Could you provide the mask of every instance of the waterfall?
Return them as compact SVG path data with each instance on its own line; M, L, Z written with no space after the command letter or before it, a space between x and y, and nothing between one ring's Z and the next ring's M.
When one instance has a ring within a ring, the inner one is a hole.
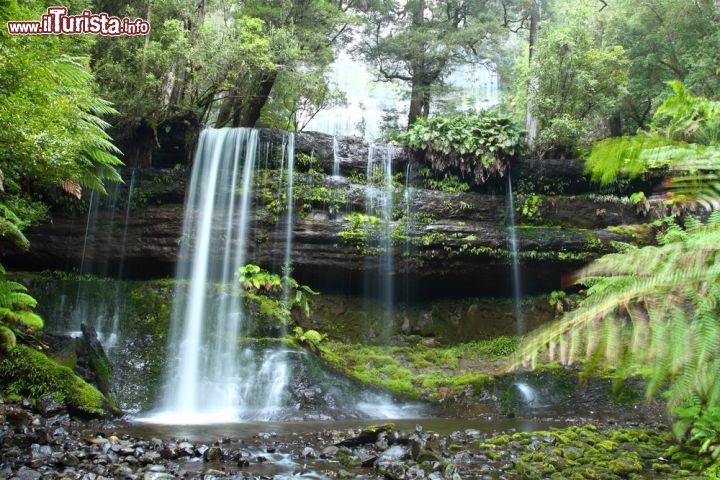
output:
M370 239L368 246L368 254L366 258L366 288L382 301L384 308L383 335L388 336L392 328L394 300L394 279L393 220L393 178L392 165L393 151L391 145L382 146L371 144L368 150L366 200L366 214L373 217L377 217L377 228L372 226L373 220L367 227L375 234L376 238Z
M405 301L409 302L411 297L410 278L411 265L412 257L414 252L413 239L416 227L413 214L412 204L414 200L416 192L412 182L413 173L412 169L413 161L408 161L406 169L405 180L405 188L403 194L405 206L405 216L404 220L405 238L403 255L405 262Z
M332 176L335 180L341 178L340 171L340 160L339 147L339 143L336 136L333 136L333 161Z
M514 313L516 324L516 330L518 335L524 335L526 332L521 303L521 277L519 265L519 258L517 234L515 222L515 214L514 199L512 189L512 181L510 172L508 172L507 202L508 206L508 217L509 221L508 228L508 236L511 255L512 273L513 295Z
M342 93L346 100L345 104L321 110L310 117L306 114L300 118L300 125L304 125L303 130L314 131L343 136L356 136L371 141L380 138L386 125L402 129L407 117L409 106L407 99L410 93L407 84L378 81L371 65L354 59L349 53L340 51L337 55L326 76L328 83ZM467 64L456 68L448 74L445 82L451 91L437 99L439 105L444 105L461 110L473 109L477 110L491 108L499 103L498 78L495 66L491 64Z
M276 351L257 351L250 347L241 348L239 339L249 319L244 313L235 272L248 261L249 232L254 215L252 202L258 149L258 131L247 129L205 129L201 134L193 167L186 205L182 241L177 273L178 289L173 309L167 367L161 411L148 420L173 423L209 423L247 419L269 419L282 405L288 377L284 353ZM291 245L293 140L290 136L287 145L288 160L287 185L289 208L287 220L285 263L288 268ZM209 300L213 284L220 300Z
M76 289L74 300L69 302L66 294L57 312L58 318L66 318L63 333L68 333L72 336L80 336L82 323L94 328L103 346L109 353L117 345L119 338L119 325L124 309L121 298L124 294L122 286L119 282L113 283L113 288L107 288L102 298L98 299L96 293L98 286L93 284L94 280L82 279L70 288ZM116 211L120 210L122 188L120 184L114 183L107 197L103 197L91 189L79 272L82 275L96 274L102 276L110 276L110 269L107 260L97 258L96 248L112 230L115 222ZM124 253L130 212L130 206L135 178L135 169L133 169L126 201L122 239L121 261L118 267L116 278L122 278Z

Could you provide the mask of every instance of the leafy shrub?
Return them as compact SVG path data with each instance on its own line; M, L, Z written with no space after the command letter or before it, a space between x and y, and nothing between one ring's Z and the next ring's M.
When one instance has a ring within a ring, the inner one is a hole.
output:
M442 173L472 174L475 184L482 184L492 175L503 176L511 160L520 153L524 140L524 132L509 115L495 110L490 110L472 114L463 113L446 116L438 116L418 119L408 130L397 137L399 141L413 150L424 151L426 160L435 172Z

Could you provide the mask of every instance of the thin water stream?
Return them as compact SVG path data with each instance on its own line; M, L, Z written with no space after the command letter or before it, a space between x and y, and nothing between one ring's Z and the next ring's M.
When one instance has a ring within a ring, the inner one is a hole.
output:
M507 189L508 217L508 234L511 256L513 293L514 309L514 315L516 324L517 334L523 336L526 332L526 328L523 315L521 302L522 298L521 279L521 275L519 261L519 249L515 219L515 211L514 198L512 188L512 180L510 172L508 172Z

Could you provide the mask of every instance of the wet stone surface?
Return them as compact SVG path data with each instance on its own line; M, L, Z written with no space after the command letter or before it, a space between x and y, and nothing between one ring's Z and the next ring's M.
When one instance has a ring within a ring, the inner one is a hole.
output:
M181 438L143 438L125 433L123 422L98 421L82 422L63 414L47 417L19 403L0 403L1 479L76 479L80 480L193 478L202 479L328 479L341 478L407 480L414 479L449 480L475 479L566 478L693 478L691 472L680 468L680 464L664 454L673 447L665 426L657 423L579 425L530 433L506 432L484 432L471 428L446 434L432 432L419 425L407 431L400 431L392 424L323 430L306 433L279 434L271 432L256 433L243 438L208 438L201 441Z

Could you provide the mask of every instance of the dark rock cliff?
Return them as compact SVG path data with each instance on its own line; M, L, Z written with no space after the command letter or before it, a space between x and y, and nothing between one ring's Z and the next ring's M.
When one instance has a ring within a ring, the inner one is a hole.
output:
M32 228L27 235L32 245L30 252L9 252L3 260L8 267L27 269L80 269L97 274L133 278L173 276L182 235L183 203L189 168L134 171L126 171L126 185L117 190L114 200L88 214L56 210L50 222ZM417 295L437 294L503 294L509 290L508 204L503 180L487 187L488 193L449 193L413 187L409 195L401 185L394 187L393 254L393 274L396 296L413 289ZM354 174L366 172L369 145L355 138L340 139L336 148L331 135L300 133L295 138L296 153L302 153L309 162L296 176L293 252L294 277L315 287L339 291L362 291L378 266L378 251L352 241L351 213L365 213L365 185L350 182ZM516 199L519 255L526 291L545 291L560 287L561 281L582 264L611 249L610 241L631 239L618 226L647 222L628 201L618 197L591 195L579 161L522 161L513 167L514 182L549 185L564 192L560 195L517 194ZM272 180L256 184L257 200L249 261L277 269L284 247L284 237L277 225L284 212L273 212L266 201L273 196ZM393 171L404 172L410 157L401 148L392 148ZM339 155L342 178L331 178L335 150ZM264 140L278 140L281 132L263 131ZM128 191L132 183L133 193L128 212Z

